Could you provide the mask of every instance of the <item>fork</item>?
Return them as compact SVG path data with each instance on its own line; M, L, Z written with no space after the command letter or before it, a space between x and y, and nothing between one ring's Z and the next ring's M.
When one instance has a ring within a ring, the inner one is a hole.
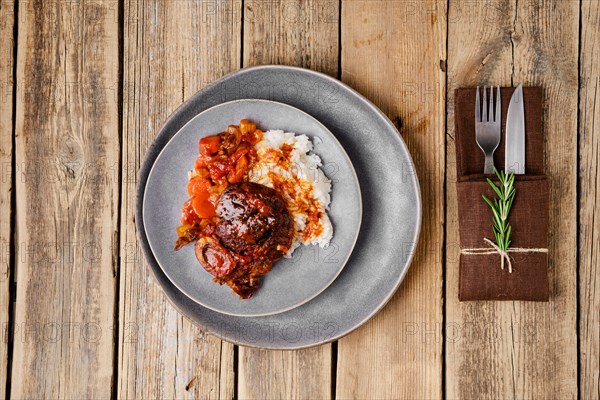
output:
M500 88L498 85L494 114L493 85L490 89L490 96L489 113L486 95L487 86L484 86L483 93L483 113L480 112L480 104L479 85L476 92L475 119L476 140L478 145L485 155L484 174L493 174L493 154L499 145L501 138L501 107Z

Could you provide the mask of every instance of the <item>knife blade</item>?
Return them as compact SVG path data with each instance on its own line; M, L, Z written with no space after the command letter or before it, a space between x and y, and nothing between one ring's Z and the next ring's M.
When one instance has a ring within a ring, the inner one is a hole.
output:
M517 174L525 174L525 131L524 108L523 93L522 84L519 84L512 96L509 104L506 125L505 163L505 171Z

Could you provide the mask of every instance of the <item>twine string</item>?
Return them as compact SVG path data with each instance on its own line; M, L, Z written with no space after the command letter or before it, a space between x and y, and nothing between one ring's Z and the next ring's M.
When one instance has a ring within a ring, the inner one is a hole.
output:
M505 261L508 266L509 273L512 273L512 266L511 257L509 253L548 253L548 248L528 248L512 247L505 251L500 248L492 241L484 237L483 241L491 247L483 248L471 248L461 249L461 254L470 255L487 255L496 254L500 255L501 259L501 269L504 269Z

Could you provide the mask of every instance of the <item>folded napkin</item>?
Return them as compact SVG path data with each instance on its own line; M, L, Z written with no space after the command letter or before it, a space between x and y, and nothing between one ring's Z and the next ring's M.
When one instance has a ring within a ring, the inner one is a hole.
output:
M549 297L547 236L548 222L548 182L544 173L544 142L542 134L542 93L539 87L524 87L526 142L525 175L517 175L515 181L516 196L508 218L512 228L509 253L512 269L512 274L507 265L501 270L501 257L486 239L496 244L492 228L492 211L482 198L482 193L491 199L497 197L486 180L487 176L497 183L495 177L483 175L484 155L475 140L475 88L458 88L455 93L455 137L457 160L457 189L461 255L460 253L459 300L515 300L548 301ZM494 163L498 169L504 169L505 130L507 110L514 88L501 88L502 104L502 140L494 155Z

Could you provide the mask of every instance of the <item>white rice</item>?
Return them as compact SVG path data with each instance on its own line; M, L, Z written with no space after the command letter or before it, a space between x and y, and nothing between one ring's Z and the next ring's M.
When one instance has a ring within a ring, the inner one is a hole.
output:
M274 187L273 174L291 183L296 191L297 196L289 196L289 193L281 193L294 220L294 226L295 232L292 245L286 257L290 257L295 249L300 245L317 245L324 249L328 246L333 235L333 228L330 220L326 212L330 203L331 182L320 168L322 164L319 156L312 153L313 145L306 135L298 135L280 130L271 130L264 133L263 139L254 146L258 155L258 159L248 174L249 180L272 188ZM304 233L309 214L297 209L294 197L299 198L299 193L309 193L309 197L317 203L320 214L319 221L322 227L320 234L304 238ZM292 147L289 158L289 166L278 163L268 156L269 150L274 149L280 150L284 143ZM302 191L300 187L311 189Z

